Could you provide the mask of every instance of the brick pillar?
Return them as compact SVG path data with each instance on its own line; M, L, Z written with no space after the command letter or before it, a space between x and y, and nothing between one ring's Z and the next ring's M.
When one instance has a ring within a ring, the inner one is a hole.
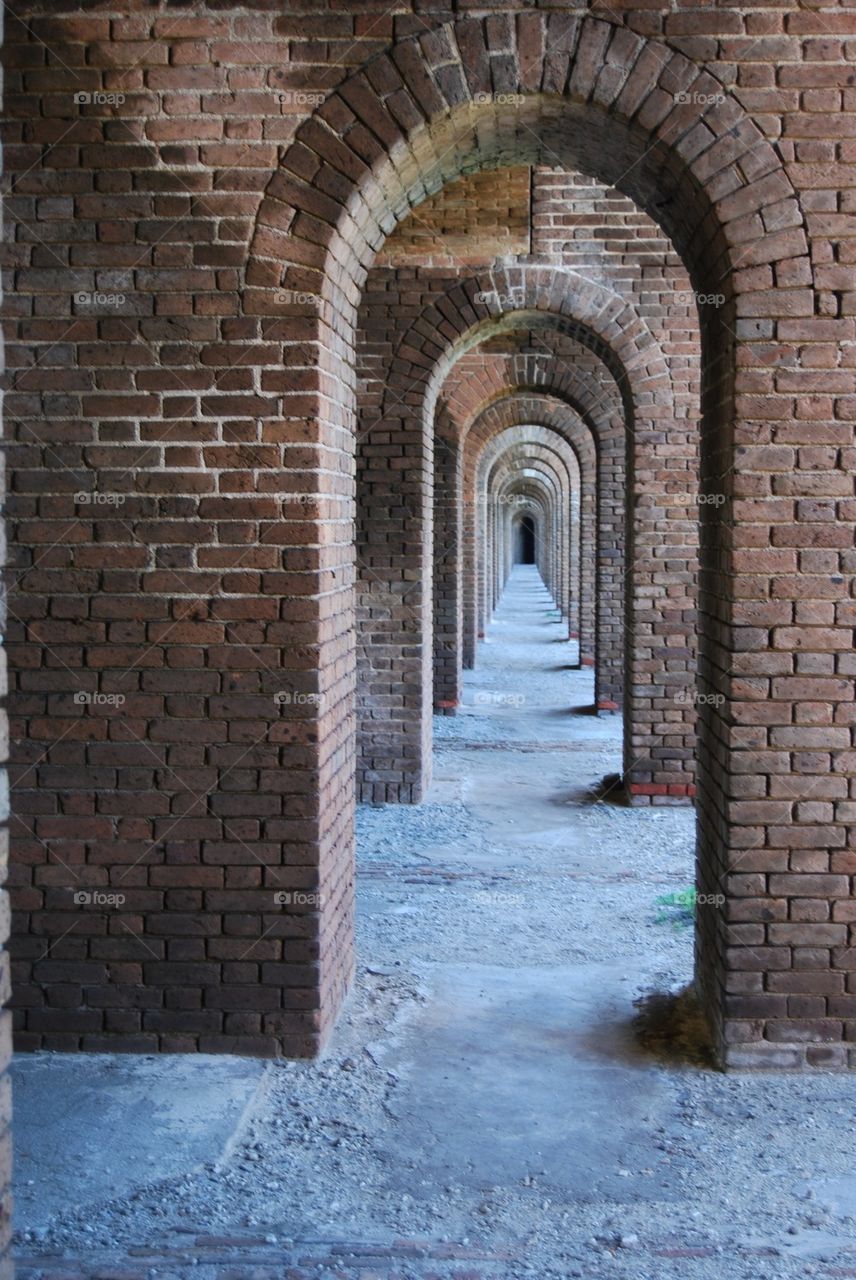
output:
M358 436L356 552L358 663L358 795L363 801L419 803L431 779L431 711L433 699L432 574L433 544L433 441L421 431L408 430L409 422L393 415Z
M565 543L566 528L562 521L558 504L554 501L546 514L545 523L547 527L548 551L551 563L550 571L552 581L551 592L560 616L566 617L567 574L567 549Z
M4 1007L0 1013L0 1280L12 1280L15 1268L11 1258L12 1203L11 1196L12 1146L12 1128L11 1084L9 1072L12 1050L12 1014ZM6 887L9 863L9 808L6 766L9 740L8 719L4 696L3 704L0 708L0 1005L5 1006L11 996L10 959L7 949L10 916L9 899ZM0 688L5 693L7 686L7 661L5 648L0 648ZM0 602L0 634L6 635L6 604L5 595ZM5 524L0 520L0 563L5 564ZM6 493L4 479L0 475L0 498ZM0 43L2 42L4 15L0 13Z
M633 564L625 553L626 516L624 507L627 479L624 471L625 461L616 447L617 439L612 435L598 455L595 499L597 512L595 560L596 558L593 643L586 643L587 629L584 629L581 656L583 665L595 664L595 706L607 712L621 708L626 695L625 684L627 676L626 649L628 639L625 629L626 592L625 563Z
M775 368L764 342L744 342L739 351L733 453L725 444L711 464L711 488L725 494L725 506L702 511L703 627L699 682L700 860L699 893L725 897L725 905L698 911L697 968L723 1064L737 1067L856 1068L856 855L853 850L856 821L856 773L853 627L856 623L856 560L853 544L856 413L849 372L820 365L831 339L853 322L814 314L812 291L803 288L779 300L775 290L753 299L761 319L751 322L776 349ZM722 557L723 526L731 533L728 559ZM723 441L730 445L730 422L722 423Z
M455 441L438 436L435 440L434 468L434 710L446 714L453 714L459 704L461 692L463 607L462 592L462 533L463 515L461 491L461 460L460 449Z
M475 490L464 493L463 510L463 548L462 619L462 665L464 669L474 669L478 634L480 602L482 585L479 576L479 560L477 550L477 540L480 530L485 528L485 522L480 516L478 505L481 500L481 494Z
M626 667L624 776L626 789L632 804L688 804L695 793L695 707L691 695L695 684L696 614L698 454L697 431L682 423L655 420L635 423L628 467L627 612L625 638Z
M477 538L475 549L478 582L477 619L477 638L482 639L493 611L497 585L504 571L504 549L502 541L502 528L492 496L486 493L483 509L480 513L482 533Z
M568 540L569 544L568 559L569 585L567 605L568 631L570 639L579 639L581 626L582 594L582 549L581 484L578 466L577 474L572 483L568 519Z

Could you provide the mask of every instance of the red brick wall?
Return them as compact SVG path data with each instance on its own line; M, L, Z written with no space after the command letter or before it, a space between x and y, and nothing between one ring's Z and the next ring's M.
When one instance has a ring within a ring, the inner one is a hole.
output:
M643 728L627 766L638 795L660 800L691 772L692 672L694 510L703 507L698 611L700 887L726 895L726 907L699 910L699 977L724 1062L848 1066L856 1018L850 913L853 443L851 142L853 15L831 4L812 9L614 2L602 15L502 6L451 31L443 6L390 14L379 4L344 0L335 14L290 5L178 14L163 4L128 14L32 0L7 36L9 215L12 588L9 607L15 783L16 998L22 1046L314 1052L329 1030L350 976L355 649L353 630L354 435L376 395L355 341L358 305L371 309L377 273L417 269L371 266L394 222L467 171L499 165L530 169L540 246L590 282L547 303L612 370L633 419L629 561L635 563L626 693ZM433 435L422 418L448 370L436 361L491 310L459 290L407 328L408 349L378 334L392 393L420 370L428 385L394 415L396 438L371 492L379 501L396 469L406 473L389 545L403 560L377 589L404 601L413 572L416 709L402 705L399 789L424 767L430 711ZM702 310L703 421L697 422L698 350L690 306L671 307L685 276L726 303ZM664 229L659 237L619 200L587 221L591 180L542 173L558 167L620 189ZM124 894L121 912L74 901L74 892ZM571 236L562 224L556 187L578 203ZM362 534L376 570L383 553L362 505ZM321 900L276 902L275 893L317 893ZM703 482L692 489L699 441Z
M528 166L472 173L449 183L439 192L423 201L388 237L374 264L378 268L396 268L400 266L461 268L489 263L499 256L525 254L532 252L532 171Z

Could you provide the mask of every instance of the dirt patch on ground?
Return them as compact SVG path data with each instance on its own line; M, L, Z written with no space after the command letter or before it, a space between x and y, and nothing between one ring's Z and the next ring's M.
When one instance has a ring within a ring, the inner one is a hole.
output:
M634 1022L634 1029L639 1042L646 1052L665 1064L715 1068L715 1062L713 1045L707 1021L700 1006L694 987L689 985L676 992L649 991L633 1000L638 1012Z

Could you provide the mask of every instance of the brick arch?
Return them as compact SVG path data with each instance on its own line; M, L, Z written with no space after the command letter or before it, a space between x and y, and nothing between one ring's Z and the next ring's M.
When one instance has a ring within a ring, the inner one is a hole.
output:
M451 440L448 448L435 448L434 541L434 709L451 715L460 702L462 668L473 665L475 652L477 583L482 595L488 584L485 564L476 567L476 527L480 520L484 531L485 497L468 471L465 479L461 453ZM587 477L587 494L594 494L595 453L589 432L569 408L558 401L552 406L551 431L539 425L525 428L530 438L550 442L550 447L563 457L567 466L576 468L579 489L578 452L584 459L590 473ZM479 446L495 438L497 429L479 434ZM567 600L568 581L563 590L557 586L557 601ZM443 411L443 402L437 409L438 430ZM536 413L536 397L526 403ZM519 440L524 428L514 426Z
M592 432L603 439L612 433L623 441L624 417L619 388L611 372L590 349L557 328L540 327L534 330L522 323L503 337L505 341L513 340L519 350L499 351L496 340L489 340L458 358L443 383L440 394L450 416L451 424L465 443L468 426L479 412L492 401L504 397L510 387L537 392L557 393L574 407Z
M514 528L523 515L530 515L535 525L535 563L543 581L552 595L550 585L553 563L550 552L555 534L556 510L552 491L548 483L536 478L518 481L513 474L508 477L508 482L497 496L497 502L505 504L499 509L505 512L504 518L497 519L496 538L493 558L499 591L506 582L513 566L513 550ZM513 507L509 505L511 497L523 500L523 505L516 503Z
M496 491L495 500L497 514L494 543L491 554L499 595L507 580L513 565L513 549L514 527L523 514L533 515L536 521L535 564L555 603L556 537L560 519L554 481L546 470L537 476L523 478L519 473L522 467L509 464L504 481ZM511 497L525 500L526 508L525 513L518 504L510 505Z
M618 709L629 689L625 743L626 784L638 796L664 784L676 798L686 801L693 785L694 709L690 698L677 705L678 719L669 725L669 746L664 750L656 705L664 683L693 681L696 552L692 526L672 519L660 497L666 473L680 459L689 489L697 488L697 432L677 416L671 373L660 346L629 300L612 290L561 267L527 264L484 270L456 284L420 314L392 354L386 396L404 432L416 433L421 412L425 420L461 362L478 348L516 330L558 333L602 364L601 386L610 377L616 389L615 411L606 415L603 390L593 391L590 377L579 377L579 368L562 366L559 379L572 384L577 407L598 427L605 443L599 457L598 490L625 494L633 487L625 477L638 477L632 521L626 524L611 514L613 545L599 544L599 556L609 585L596 597L611 602L599 615L605 628L598 647L596 703L604 709ZM673 545L672 564L683 563L684 600L679 623L655 561L665 545ZM557 379L555 365L545 364L534 373L531 358L518 360L512 375L520 386L551 389ZM466 629L466 666L474 659L473 630ZM628 542L626 560L617 560L617 537ZM663 471L648 465L652 454L664 457ZM411 540L419 538L412 510L408 522ZM625 563L634 568L627 587L621 577ZM631 428L632 453L625 449L625 424ZM650 676L660 662L663 676L660 684ZM673 637L682 630L685 644L678 648ZM627 633L635 637L632 645L623 644ZM654 756L644 753L646 737Z
M617 385L628 418L644 418L646 397L668 405L673 397L670 370L658 342L629 299L569 268L527 264L489 269L461 281L422 313L402 337L390 361L384 409L422 391L425 415L430 416L440 390L457 361L470 350L514 329L541 329L561 332L592 352L605 366Z
M244 305L282 345L286 373L282 420L272 430L296 483L319 499L309 535L297 520L284 608L283 645L304 648L308 622L316 623L315 655L322 695L310 726L299 726L296 770L317 779L319 795L304 860L322 868L329 893L320 924L319 1003L312 1033L324 1038L350 973L350 708L353 662L348 636L351 495L349 485L354 402L353 331L364 275L384 237L409 206L466 168L540 159L548 145L563 164L620 187L666 229L700 290L720 289L728 298L723 325L704 325L704 482L720 484L727 503L748 474L765 473L756 421L752 381L735 370L754 364L767 395L763 344L790 313L788 277L796 280L806 251L803 218L779 156L746 111L713 75L670 47L594 17L538 12L499 22L472 18L396 43L344 82L300 128L261 204L252 243ZM704 510L703 679L723 692L724 703L702 714L704 763L701 885L710 892L759 821L731 804L730 775L752 771L748 744L729 731L740 697L731 680L735 628L750 633L750 615L735 597L732 578L753 544ZM723 1056L728 1056L726 1028L759 1042L765 1031L735 1025L723 996L727 965L742 970L740 950L719 913L700 932L700 974ZM661 735L660 704L674 708L665 686L652 686L650 736L626 768L638 800L668 793L653 744ZM633 423L640 449L656 449L660 406L646 396ZM656 610L640 601L637 641L648 642L653 677L659 662ZM401 490L405 506L430 490L430 469L417 464ZM642 508L654 508L644 471L629 476ZM524 97L513 110L492 101L493 82ZM675 91L691 89L711 101L706 109L676 103ZM282 301L282 289L300 289L318 299L307 304ZM777 1022L779 1005L766 1001L759 1022ZM759 291L747 266L762 269L771 282ZM649 560L657 550L653 539L631 549ZM418 601L420 619L431 611L428 599ZM671 687L690 675L674 668ZM787 840L775 825L768 838ZM788 418L784 400L772 410ZM786 823L799 820L790 803ZM742 451L732 454L735 431Z
M523 324L505 335L523 341L535 340L536 354L498 352L491 340L459 357L442 384L435 422L435 516L443 498L444 476L438 451L463 450L464 504L461 533L465 555L463 599L463 666L474 665L476 636L484 629L485 604L483 575L476 576L475 554L476 528L466 496L472 485L473 426L494 403L508 402L509 395L522 394L555 396L566 403L585 425L589 437L599 442L599 450L586 483L583 502L594 507L597 492L603 494L611 514L601 565L604 575L616 577L610 593L617 604L624 598L619 557L623 557L623 520L624 420L620 395L611 373L590 349L556 329L539 328L535 335ZM585 662L594 662L594 605L595 547L585 561L583 621L575 620ZM614 667L608 701L619 700L623 674L621 667L621 622L617 611L614 625L601 636L601 670ZM444 524L456 519L453 512L443 509ZM614 658L610 664L609 640ZM435 599L435 609L443 604Z
M492 580L494 601L498 600L511 568L509 514L506 499L531 483L543 494L543 526L536 560L542 577L563 617L567 618L567 604L570 588L570 541L574 492L579 488L578 466L571 450L569 458L563 456L553 447L545 447L532 438L506 444L506 448L494 458L486 476L485 533L483 556ZM527 474L533 470L539 474L536 478Z
M435 514L445 528L454 527L464 547L462 666L474 665L476 638L485 626L484 576L477 575L475 559L476 527L468 495L472 487L472 453L474 442L469 429L491 405L530 387L533 405L539 394L552 395L567 403L585 425L590 436L603 442L587 478L583 501L594 510L597 490L604 494L615 515L606 526L610 540L600 565L605 576L618 574L611 590L616 603L624 598L619 558L623 553L623 510L624 424L619 393L611 375L590 350L553 330L539 330L538 359L525 355L483 354L485 347L474 348L456 360L442 386L435 421ZM575 619L585 662L594 661L594 546L584 565L583 620ZM447 644L452 642L448 593L455 585L450 574L435 575L435 612L440 611ZM445 497L452 487L443 469L455 468L454 454L463 451L464 501L462 512L454 511ZM622 673L620 659L611 662L614 672L609 700L620 699ZM617 617L613 633L613 656L621 652L621 624ZM601 646L601 670L605 673L610 662L606 631ZM443 697L452 702L458 694L450 686ZM513 330L515 337L526 337L528 328Z
M609 519L601 523L612 539L598 542L603 581L600 597L610 602L601 614L597 701L610 709L620 706L625 679L622 666L623 641L623 515L616 510L619 496L624 497L625 415L633 416L635 395L640 414L647 398L667 415L673 400L670 372L658 343L625 297L562 268L528 264L477 273L456 285L423 312L401 338L391 360L387 401L395 405L402 431L415 432L442 395L446 411L459 368L469 402L478 394L465 361L500 336L536 330L546 358L557 335L573 346L572 357L561 362L518 356L497 367L488 395L503 397L511 387L558 393L573 405L602 443L598 456L597 490L608 494ZM484 627L484 599L479 599L477 624L465 596L464 666L473 665L476 635ZM435 436L435 480L442 485L443 477L437 472L436 441L453 450L454 413L442 416L449 426ZM466 424L483 405L464 404L459 431L466 441ZM464 546L473 546L476 530L463 528ZM448 634L448 609L443 607L444 628ZM648 537L662 543L659 528ZM411 511L410 536L416 539Z
M526 500L528 513L537 516L536 564L543 580L552 594L551 583L555 567L554 551L557 520L557 504L554 484L547 471L535 476L524 478L518 473L521 468L512 467L505 475L505 481L495 492L496 513L495 532L491 556L499 594L511 571L513 527L520 508L509 506L509 498L514 497Z
M584 526L598 530L591 557L584 557L583 611L580 623L581 654L586 664L594 662L596 673L596 704L611 711L623 705L624 663L625 426L620 415L606 410L612 406L598 405L590 385L573 365L568 376L564 365L530 391L513 386L496 389L485 404L472 407L468 424L464 424L464 485L466 494L474 483L477 450L489 433L520 421L519 415L563 432L565 419L572 426L577 418L582 429L574 435L591 467L586 466L582 499ZM473 665L476 635L484 629L485 602L481 579L477 575L475 552L477 532L469 510L465 507L463 536L465 563L464 602L464 667ZM628 733L632 733L632 709L628 709Z
M540 332L543 346L553 332L577 346L590 364L565 362L559 374L575 387L580 403L616 437L602 464L617 472L624 464L616 445L624 414L634 413L633 395L642 413L647 399L665 412L672 399L669 371L657 342L626 300L605 287L583 281L577 274L547 267L525 267L476 274L437 299L401 337L386 363L388 374L380 406L367 405L359 418L357 456L357 639L358 795L370 801L420 800L431 776L431 687L435 629L446 636L454 629L448 599L441 604L437 629L432 626L433 540L429 534L432 483L449 491L455 476L454 448L441 432L437 439L450 454L432 457L431 427L440 394L457 363L487 342L523 329ZM555 368L534 371L532 359L519 361L514 376L544 388L555 378ZM608 415L602 389L584 387L592 362L599 363L601 381L615 384ZM498 315L494 299L507 296L515 305ZM414 573L403 577L400 565L412 564ZM468 298L474 301L475 312L458 302ZM406 471L394 456L406 452ZM386 715L382 729L377 723L381 707Z
M493 609L504 584L504 577L499 571L495 542L503 511L495 505L508 473L519 471L526 462L549 477L553 497L550 532L543 550L543 576L563 617L567 619L570 590L570 535L572 518L573 495L579 493L579 465L572 449L555 436L551 440L543 429L522 426L512 430L516 439L495 438L492 458L486 459L481 488L486 502L479 504L483 532L481 547L486 579L493 589L489 601L489 611Z
M475 492L474 508L481 527L479 542L480 576L487 589L485 614L487 619L495 607L503 583L490 580L491 551L490 547L491 517L496 515L493 505L493 496L499 479L510 466L516 467L528 457L557 475L561 497L554 544L551 548L555 555L548 584L563 617L569 620L571 605L571 528L574 518L579 522L579 502L581 471L579 456L567 437L538 425L522 422L493 437L482 452Z
M282 273L294 269L318 288L323 301L338 303L324 318L333 333L345 334L336 317L353 322L357 291L381 242L409 208L469 167L542 160L587 172L630 196L664 228L695 275L696 285L717 285L726 280L745 241L740 221L748 211L768 210L795 195L778 154L751 117L716 76L664 42L647 39L605 19L531 13L503 23L500 37L485 18L465 19L395 43L343 82L299 128L258 209L247 282L260 289L290 287ZM766 262L794 255L791 241L783 237L782 217L766 219ZM319 251L298 253L293 242L302 230ZM680 103L675 97L692 89L696 102ZM494 79L507 100L494 102ZM513 94L522 100L511 110L507 98Z
M579 635L581 660L587 665L593 664L595 655L596 526L598 510L597 493L598 442L573 406L556 393L539 395L510 391L500 400L489 402L475 418L468 432L464 488L465 497L478 494L481 486L480 475L489 457L491 442L509 437L509 433L535 430L548 433L566 444L575 455L580 474L580 522L582 533L580 576L570 630ZM484 532L477 529L476 517L482 514L478 500L472 500L467 507L464 525L464 632L467 642L464 647L464 665L472 665L475 634L483 631L487 616L495 601L487 595L486 575L478 553L484 542ZM622 515L619 495L615 495L618 516ZM615 668L620 679L620 662Z

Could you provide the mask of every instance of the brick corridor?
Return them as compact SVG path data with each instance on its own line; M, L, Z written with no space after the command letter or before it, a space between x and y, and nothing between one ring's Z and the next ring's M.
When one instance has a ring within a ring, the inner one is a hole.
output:
M849 0L395 0L14 0L4 25L4 528L9 568L1 601L0 764L10 763L0 782L0 945L0 1089L0 1280L10 1280L10 1055L15 1052L212 1056L268 1063L282 1104L289 1061L307 1094L371 1006L426 1015L418 983L374 990L358 933L396 935L392 968L437 979L424 1041L439 1053L445 1018L463 1044L464 1004L531 1105L514 1035L555 1050L567 1018L597 1054L596 993L626 981L607 969L616 954L630 981L664 982L694 954L692 1008L720 1068L817 1073L816 1095L847 1107L825 1073L856 1070L856 126L856 5ZM673 883L677 845L693 937L652 942L643 895ZM416 1215L411 1187L399 1216L374 1204L390 1239L434 1239L432 1214ZM462 1132L471 1120L457 1077L437 1075L435 1108ZM573 1079L564 1080L594 1112L611 1070ZM710 1234L735 1257L756 1257L750 1238L726 1240L723 1213ZM495 1108L484 1124L498 1142L500 1073L481 1081ZM824 1253L810 1220L792 1237L809 1260ZM387 1112L379 1105L363 1144L383 1146ZM477 958L450 972L478 939L492 953L479 979ZM313 1204L328 1196L307 1163L298 1170ZM503 931L479 894L508 894ZM205 1235L204 1180L185 1188ZM105 1219L99 1248L133 1243ZM542 642L561 653L563 672L543 663ZM358 885L355 830L359 821L366 871ZM582 1192L559 1176L573 1218ZM525 532L534 572L516 571Z
M354 973L353 800L418 801L430 784L432 705L452 713L508 569L514 502L542 529L539 566L595 674L595 701L624 715L623 785L636 805L698 804L700 892L723 886L728 909L698 922L698 981L725 1067L849 1068L856 1039L853 895L853 418L852 13L831 0L800 7L718 1L494 4L367 0L175 7L164 0L115 12L106 1L24 0L6 32L9 323L9 633L12 770L13 999L19 1049L317 1055L328 1042ZM323 904L316 912L283 912L271 896L311 889ZM104 893L124 896L121 921L81 909Z

